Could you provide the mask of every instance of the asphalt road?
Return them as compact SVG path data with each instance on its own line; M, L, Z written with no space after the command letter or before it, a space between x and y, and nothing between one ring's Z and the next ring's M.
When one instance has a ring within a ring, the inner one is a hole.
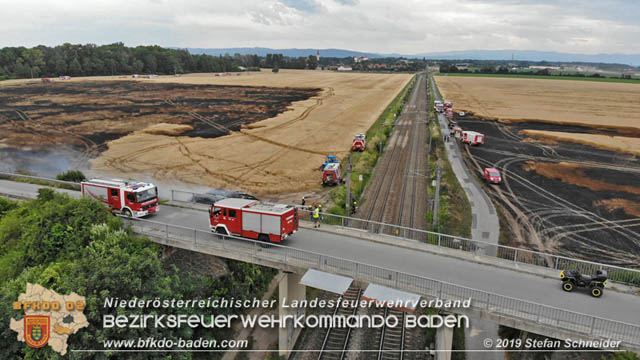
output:
M284 245L375 265L485 291L567 310L632 324L640 325L640 296L608 291L599 299L594 298L585 292L566 293L562 290L558 279L550 279L449 257L444 257L424 252L320 231L301 229L299 232L288 238ZM150 220L204 230L208 230L208 214L204 211L166 206L161 206L159 213L147 218ZM29 195L33 197L41 186L0 180L0 194ZM80 196L78 192L62 190L76 197Z
M472 239L498 244L499 236L499 222L496 210L490 199L478 183L465 165L460 149L455 139L450 139L446 147L448 159L457 178L464 190L471 204L472 216ZM437 114L441 130L448 133L448 120L444 114ZM435 88L435 82L431 81L433 87L436 99L441 100ZM496 251L496 247L492 247L490 251Z
M472 224L471 235L472 239L498 244L499 238L499 222L496 210L490 199L465 165L457 140L454 138L445 143L447 156L455 175L465 192L470 202L472 215ZM467 338L465 344L468 349L483 350L483 339L488 338L498 338L499 325L487 319L473 319L472 328L466 331ZM503 353L495 352L485 352L474 354L475 358L482 360L500 360L505 358ZM448 134L448 121L445 114L435 113L443 134ZM431 83L436 100L442 100L437 91L435 82L431 76ZM489 247L487 255L495 256L497 247Z

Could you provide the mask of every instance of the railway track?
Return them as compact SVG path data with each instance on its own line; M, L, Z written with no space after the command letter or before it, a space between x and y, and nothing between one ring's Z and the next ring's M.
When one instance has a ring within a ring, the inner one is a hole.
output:
M422 227L421 221L426 210L426 201L421 202L421 195L426 196L425 182L421 177L426 169L426 151L425 147L427 103L426 78L425 74L420 74L417 78L408 101L399 117L395 122L393 131L386 150L375 169L374 176L365 194L366 200L356 217L375 222L381 222L409 227ZM361 227L373 232L381 232L393 235L399 235L396 227L383 227L379 224L364 222Z
M404 357L406 331L405 324L405 312L398 310L385 307L384 310L384 317L386 318L394 315L398 321L397 326L391 327L386 326L382 328L379 341L379 349L377 357L377 360L402 360Z
M346 352L348 346L351 333L351 328L347 327L345 328L330 328L328 329L323 342L322 347L317 359L320 360L341 360L345 358ZM346 292L343 296L339 297L339 299L344 306L336 307L333 315L340 315L347 316L356 315L358 308L358 304L362 293L362 289L352 286Z

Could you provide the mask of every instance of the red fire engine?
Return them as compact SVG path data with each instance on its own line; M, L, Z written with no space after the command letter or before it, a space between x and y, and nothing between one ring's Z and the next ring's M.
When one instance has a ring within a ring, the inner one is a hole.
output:
M275 204L267 204L254 200L234 198L227 198L210 205L210 231L228 235L234 235L266 242L280 242L298 231L298 216L297 209L291 205Z
M329 163L324 167L322 175L322 184L331 186L340 184L342 182L341 171L341 167L339 163Z
M157 192L157 188L154 184L140 182L132 183L121 180L109 180L93 179L81 183L81 190L83 196L95 199L110 207L114 213L118 213L130 217L141 217L155 213L159 210Z
M366 143L366 134L361 133L355 135L353 141L352 147L352 151L358 151L362 152L365 151Z
M451 108L447 108L446 111L446 116L449 120L453 119L453 109Z
M477 132L471 131L463 131L462 134L461 141L470 145L474 145L483 144L485 139L483 134Z

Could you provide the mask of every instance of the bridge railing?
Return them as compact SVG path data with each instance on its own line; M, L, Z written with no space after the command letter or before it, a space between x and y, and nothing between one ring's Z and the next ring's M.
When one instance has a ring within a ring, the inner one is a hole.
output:
M610 281L635 286L640 286L640 270L628 268L535 251L527 249L507 246L419 229L326 213L322 213L321 223L350 229L421 242L438 246L512 261L516 264L524 264L545 267L557 270L576 269L585 274L593 274L597 270L607 270ZM208 198L205 194L179 190L172 190L172 200L184 202L206 202ZM298 206L300 218L304 220L312 221L312 211L307 207Z
M66 189L71 190L80 190L80 184L75 182L65 181L50 178L19 174L3 172L0 172L0 179L5 179L14 181L18 181L36 184L57 187Z
M310 268L351 277L357 280L370 282L411 292L430 298L439 298L445 300L461 300L472 299L471 308L515 319L540 323L588 338L619 340L633 347L640 347L640 326L606 319L491 293L378 266L286 246L271 244L184 227L146 220L123 218L123 222L131 227L135 233L148 236L156 243L216 255L223 255L218 251L228 251L238 254L243 254L255 259L260 259L302 268Z

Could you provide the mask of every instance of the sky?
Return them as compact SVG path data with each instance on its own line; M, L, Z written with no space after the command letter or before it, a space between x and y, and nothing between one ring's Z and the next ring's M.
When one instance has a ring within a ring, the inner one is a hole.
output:
M430 52L477 49L488 50L531 50L589 54L604 53L640 53L640 1L634 0L556 0L417 0L386 1L378 0L226 0L98 0L0 0L0 47L13 46L59 45L66 42L103 44L122 42L129 46L144 45L209 48L252 47L291 48L335 48L374 53L416 54Z

